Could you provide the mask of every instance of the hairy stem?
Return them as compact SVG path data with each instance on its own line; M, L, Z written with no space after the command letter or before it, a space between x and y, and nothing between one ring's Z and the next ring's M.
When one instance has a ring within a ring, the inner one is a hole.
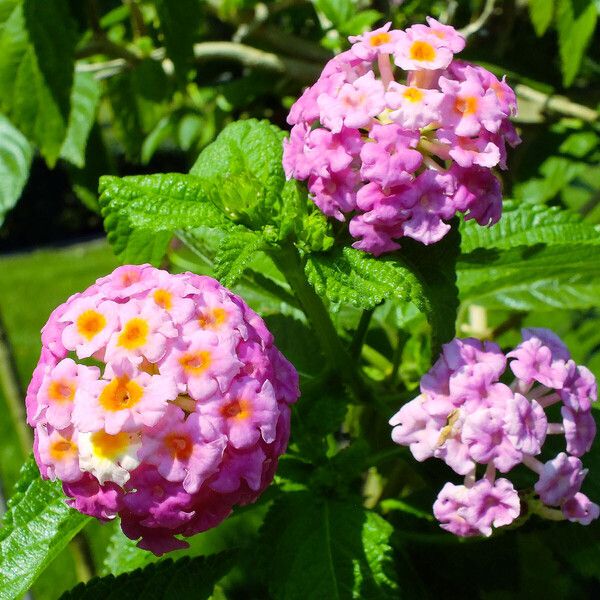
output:
M341 378L360 399L364 402L365 387L358 374L350 354L346 349L338 334L327 310L321 299L307 280L304 270L302 259L294 246L290 244L272 253L272 257L279 269L284 275L297 298L320 344L324 356L330 360L334 369Z

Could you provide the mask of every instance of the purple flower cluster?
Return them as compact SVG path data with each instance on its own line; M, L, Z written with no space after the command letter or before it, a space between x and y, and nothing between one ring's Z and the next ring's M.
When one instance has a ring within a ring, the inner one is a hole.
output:
M496 478L496 472L506 473L521 463L534 471L538 478L534 490L543 506L560 508L563 518L587 525L600 514L600 508L579 491L587 471L579 458L590 449L596 433L596 425L590 409L597 396L596 380L588 368L575 364L563 342L548 329L523 329L523 342L506 356L495 343L469 339L456 339L445 345L441 356L420 382L421 395L406 404L391 418L392 438L396 443L408 446L418 462L433 457L441 459L457 473L465 477L463 485L447 483L440 492L432 510L443 528L459 536L491 535L492 528L510 524L521 512L519 493L507 478ZM547 436L554 434L565 435L566 451L545 462L537 460ZM562 422L549 423L545 409L559 403ZM510 386L500 382L508 361L515 378ZM477 480L478 465L485 465L481 478Z
M120 515L123 532L132 539L140 539L139 546L159 554L189 545L174 535L190 536L219 524L236 505L252 503L270 482L289 438L290 407L299 395L297 372L277 349L263 321L244 302L211 278L188 273L173 275L148 265L120 267L80 294L76 294L54 311L42 331L42 353L27 393L27 418L35 431L34 454L43 477L61 480L70 505L82 512L106 521Z
M506 144L514 146L521 142L509 120L516 112L516 99L512 88L485 69L454 59L454 54L464 49L465 40L455 29L428 18L429 25L415 25L404 31L390 29L390 23L377 30L350 38L352 48L329 61L316 83L307 89L290 111L287 122L293 126L289 140L284 141L283 163L287 177L307 181L311 197L324 214L342 221L350 215L349 231L356 241L353 245L377 256L399 248L398 239L407 236L429 245L438 241L450 230L447 221L459 212L483 225L493 224L500 218L502 207L501 185L490 169L496 166L506 169ZM397 81L393 75L396 66L401 74Z

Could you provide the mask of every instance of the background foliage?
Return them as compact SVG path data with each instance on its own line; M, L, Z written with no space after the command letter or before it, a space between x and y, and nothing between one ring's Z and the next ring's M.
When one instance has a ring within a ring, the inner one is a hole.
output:
M403 597L562 598L590 597L600 589L600 528L531 521L490 539L461 542L438 529L431 516L431 503L450 471L442 464L417 464L405 450L391 444L387 419L414 391L439 344L458 333L515 343L520 325L551 326L563 336L576 358L600 375L600 185L599 166L600 36L596 27L600 3L592 0L449 1L287 0L260 3L249 0L0 0L0 224L0 250L76 240L105 228L115 256L100 241L0 259L0 366L0 478L7 505L0 537L0 598L15 598L30 589L35 600L54 599L81 580L102 576L64 596L74 598L134 597L293 598ZM37 358L40 327L54 306L116 265L118 260L159 264L216 275L264 315L280 347L301 372L303 398L294 410L292 442L274 484L256 505L239 510L218 528L192 538L192 549L160 561L138 549L112 524L102 526L64 508L58 487L40 481L28 457L31 436L23 421L22 392ZM464 57L507 77L519 95L518 125L524 142L512 155L503 183L508 202L502 222L490 230L464 224L435 249L406 243L401 253L379 261L351 249L311 206L298 186L285 182L279 161L285 116L302 87L311 83L331 54L347 48L346 37L390 19L401 28L430 14L462 27L470 39ZM598 449L588 458L587 494L600 500L600 457Z

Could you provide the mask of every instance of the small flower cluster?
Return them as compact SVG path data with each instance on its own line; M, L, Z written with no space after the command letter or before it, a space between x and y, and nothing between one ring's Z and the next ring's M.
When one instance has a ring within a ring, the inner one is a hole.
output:
M279 455L285 450L289 435L290 407L299 395L297 372L277 349L263 321L240 299L211 278L187 273L176 275L146 265L120 267L56 309L42 331L42 354L27 393L27 420L35 430L34 453L43 477L61 480L70 505L82 512L106 521L120 514L122 530L132 539L142 538L138 545L159 554L189 545L174 535L189 536L217 525L230 514L233 506L253 502L273 478Z
M350 215L349 232L357 240L353 245L377 256L401 247L396 240L405 236L430 244L438 241L450 230L447 221L459 212L483 225L493 224L500 218L502 207L501 185L491 170L496 165L506 169L506 143L513 147L521 141L509 120L516 112L516 95L507 84L483 68L454 59L454 54L464 49L465 40L455 29L428 18L429 26L415 25L404 31L390 29L390 23L377 30L350 38L352 48L329 61L316 83L305 91L289 112L288 123L293 126L289 140L285 140L283 163L287 177L308 181L309 193L322 212L341 221ZM394 80L394 65L407 73Z
M534 488L539 500L534 500L540 507L539 513L562 517L586 525L599 516L600 508L579 491L587 471L579 458L590 449L596 433L596 425L590 409L597 396L596 380L588 368L575 364L563 342L551 331L544 329L524 329L522 343L506 356L495 343L468 339L456 339L444 346L441 357L421 380L421 395L402 407L389 421L393 427L392 438L396 443L408 446L418 462L431 457L440 458L457 473L465 476L463 486L448 482L442 489L433 507L434 513L443 528L459 536L491 535L493 527L507 525L517 518L521 511L520 496L507 478L496 478L496 471L505 474L520 463L533 470L538 478ZM566 440L566 451L543 463L537 459L547 435L562 434ZM545 409L559 403L562 422L549 423ZM510 386L499 381L508 364L515 378ZM477 465L486 465L484 476L477 481Z

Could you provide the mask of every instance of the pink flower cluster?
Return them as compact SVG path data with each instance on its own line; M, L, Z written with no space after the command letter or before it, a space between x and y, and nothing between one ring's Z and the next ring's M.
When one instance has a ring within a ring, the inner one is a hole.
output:
M322 212L341 221L350 215L349 232L356 240L354 247L379 255L399 248L398 239L407 236L428 244L439 241L450 229L448 222L458 211L482 225L494 224L500 218L502 207L501 185L491 169L497 166L506 169L506 145L515 146L521 141L508 118L516 113L516 95L507 84L483 68L453 59L465 47L465 40L455 29L428 18L428 25L415 25L404 31L390 29L390 23L377 30L350 38L352 48L329 61L316 83L307 89L291 109L287 120L292 127L290 138L284 142L283 164L287 177L307 181L311 197Z
M469 339L456 339L444 346L442 355L421 381L421 395L406 404L391 418L392 438L396 443L408 446L418 462L433 457L441 459L457 473L464 476L464 484L445 483L433 507L434 513L443 528L459 536L491 535L493 527L508 525L521 514L521 499L512 482L505 478L496 478L496 471L505 474L521 463L538 475L534 490L539 498L531 499L538 513L588 524L600 515L600 508L579 491L587 471L579 458L590 449L596 433L596 425L590 409L597 396L596 380L588 368L575 364L563 342L548 329L523 329L523 342L506 356L495 343ZM537 459L547 435L564 434L566 450L544 463ZM515 377L510 386L500 381L508 365ZM549 416L554 414L561 422L549 422Z
M270 482L289 438L290 407L299 395L297 372L273 344L273 338L263 322L244 302L211 278L187 273L176 275L148 266L122 266L80 294L76 294L54 311L42 331L42 353L26 396L28 421L35 430L34 454L43 477L61 480L70 505L82 512L106 521L120 515L123 532L132 539L140 539L139 546L159 554L189 545L174 535L190 536L217 525L230 514L233 506L253 502Z

